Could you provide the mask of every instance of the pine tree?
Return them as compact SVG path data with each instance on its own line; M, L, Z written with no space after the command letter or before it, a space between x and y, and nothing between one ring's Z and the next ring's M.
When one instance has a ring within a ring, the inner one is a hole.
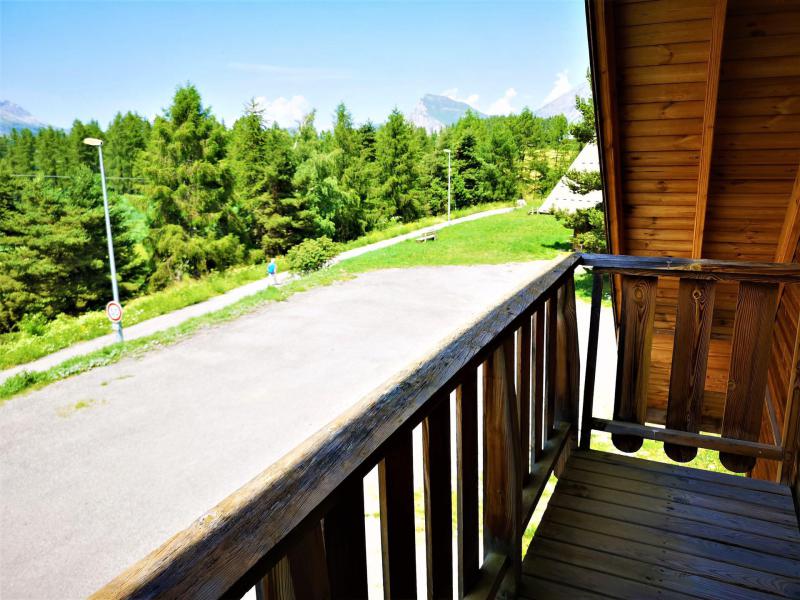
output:
M416 151L413 141L413 129L396 107L390 114L386 124L378 131L376 147L376 160L378 167L378 184L375 191L377 208L386 216L398 216L404 221L410 221L418 217L420 212L419 192L417 186L419 177Z
M231 213L232 176L226 162L226 137L224 128L201 102L200 94L193 85L178 88L171 106L164 115L156 118L146 151L140 155L140 171L148 181L144 189L152 201L154 217L149 242L155 269L150 279L151 285L158 287L187 276L198 276L214 269L223 268L243 260L244 249L237 236L233 235L235 213Z
M147 146L150 134L151 126L147 120L135 113L128 112L116 114L105 135L104 152L104 161L107 174L112 178L123 178L109 180L109 185L119 192L128 193L138 190L139 186L134 180L136 164L140 154Z
M14 191L13 207L0 215L0 330L9 330L26 314L39 313L51 318L60 313L77 314L87 310L100 308L110 296L110 288L104 214L99 176L92 174L87 167L80 167L70 179L56 184L42 178L30 180ZM110 199L110 211L119 284L123 298L135 292L141 282L142 265L135 252L135 243L124 213L112 195ZM0 195L7 189L0 174Z
M97 122L93 120L85 124L76 119L73 123L68 136L68 142L71 154L70 164L75 165L84 165L90 168L94 172L99 172L99 167L98 154L96 148L84 144L83 140L88 137L103 139L103 133Z

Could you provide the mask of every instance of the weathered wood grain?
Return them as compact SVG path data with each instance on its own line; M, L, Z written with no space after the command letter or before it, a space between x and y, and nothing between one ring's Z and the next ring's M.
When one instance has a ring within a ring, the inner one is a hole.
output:
M557 347L559 355L557 362L558 367L556 393L557 414L561 421L577 424L579 412L580 378L580 358L575 301L574 279L568 279L559 291L558 301L557 330L558 343Z
M425 503L426 563L428 599L453 600L452 527L451 476L450 469L450 413L449 394L446 394L422 423L423 453L423 476Z
M715 292L715 283L710 281L684 279L679 282L677 313L673 349L666 423L668 428L698 433L702 415L702 405L705 388L707 363L712 324ZM664 448L667 455L677 462L688 462L698 454L696 448L665 443Z
M477 581L479 570L479 514L478 491L478 427L477 394L477 371L473 369L466 373L456 392L456 421L457 499L458 597L462 599Z
M330 583L330 597L334 599L355 599L366 598L368 594L367 561L364 507L364 493L363 482L358 480L344 489L337 504L326 515L323 522L328 576Z
M611 271L618 273L645 276L671 276L687 278L717 280L796 283L800 283L800 264L747 262L665 257L631 256L620 256L597 254L583 254L582 263L596 268L601 271Z
M622 280L622 307L620 313L620 322L616 387L614 407L614 419L640 424L644 424L647 408L647 388L649 381L650 356L655 308L655 299L658 279L654 277L625 276ZM612 435L612 441L617 448L626 452L634 452L642 446L642 437L635 435L617 433Z
M517 333L517 356L516 360L517 364L516 375L517 409L519 417L520 463L521 475L523 483L527 479L529 471L529 459L531 452L530 431L531 386L532 360L531 318L524 320L522 326Z
M759 439L767 381L772 334L777 306L778 286L771 284L740 282L731 350L731 358L727 393L722 426L722 436L753 441ZM738 456L725 452L720 452L720 459L723 465L731 471L740 472L750 471L755 463L755 458Z
M594 391L599 332L600 311L602 303L603 285L603 274L599 273L593 273L593 280L587 352L587 360L584 387L584 396L581 420L580 445L581 449L589 449L591 438L591 422L593 410Z
M521 516L522 494L518 437L519 427L514 386L514 348L513 337L508 336L484 364L484 416L483 527L484 555L495 553L507 556L511 559L512 579L518 582L521 562Z
M558 310L558 290L554 290L546 304L546 374L545 383L546 387L545 410L545 436L548 440L554 433L557 413L557 385L559 356L558 355L558 332L557 328Z
M534 319L535 340L534 347L534 365L533 408L532 426L533 430L531 456L531 467L538 461L542 453L544 416L544 386L545 326L545 307L541 307L535 312Z
M386 599L403 598L416 598L415 526L414 512L413 457L411 430L406 430L387 450L385 456L379 465L380 516L384 595Z

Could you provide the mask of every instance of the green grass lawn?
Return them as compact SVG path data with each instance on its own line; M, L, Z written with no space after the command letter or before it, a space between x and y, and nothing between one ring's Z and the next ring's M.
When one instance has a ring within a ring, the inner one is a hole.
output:
M569 231L549 215L528 215L527 210L521 209L504 214L465 223L441 230L437 234L437 240L423 243L411 240L344 261L340 265L351 273L388 268L403 268L421 266L496 264L555 258L560 252L569 251Z

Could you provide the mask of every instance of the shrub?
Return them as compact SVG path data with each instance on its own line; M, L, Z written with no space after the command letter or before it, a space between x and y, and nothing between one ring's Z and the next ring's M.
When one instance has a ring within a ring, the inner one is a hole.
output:
M287 260L291 269L300 273L307 273L321 269L329 261L337 254L337 246L333 241L324 236L316 239L308 239L290 249L287 254Z
M555 211L553 215L567 227L573 230L572 244L575 250L593 253L602 253L606 251L606 242L604 216L602 209L602 203L598 203L595 207L586 209L579 209L571 213L564 211Z

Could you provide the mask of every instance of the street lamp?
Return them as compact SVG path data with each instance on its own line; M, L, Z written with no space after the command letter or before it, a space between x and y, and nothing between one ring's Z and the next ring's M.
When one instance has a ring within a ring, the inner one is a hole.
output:
M451 149L445 149L444 152L447 153L448 159L448 196L447 194L448 201L447 220L450 221L450 214L451 208L450 210L451 200Z
M104 170L102 148L102 140L95 138L86 138L82 141L85 145L97 147L99 154L99 162L101 178L103 197L108 249L113 297L114 302L119 306L119 297L116 272L114 252L110 219L105 175ZM115 323L117 332L118 341L123 342L123 332L121 318Z

